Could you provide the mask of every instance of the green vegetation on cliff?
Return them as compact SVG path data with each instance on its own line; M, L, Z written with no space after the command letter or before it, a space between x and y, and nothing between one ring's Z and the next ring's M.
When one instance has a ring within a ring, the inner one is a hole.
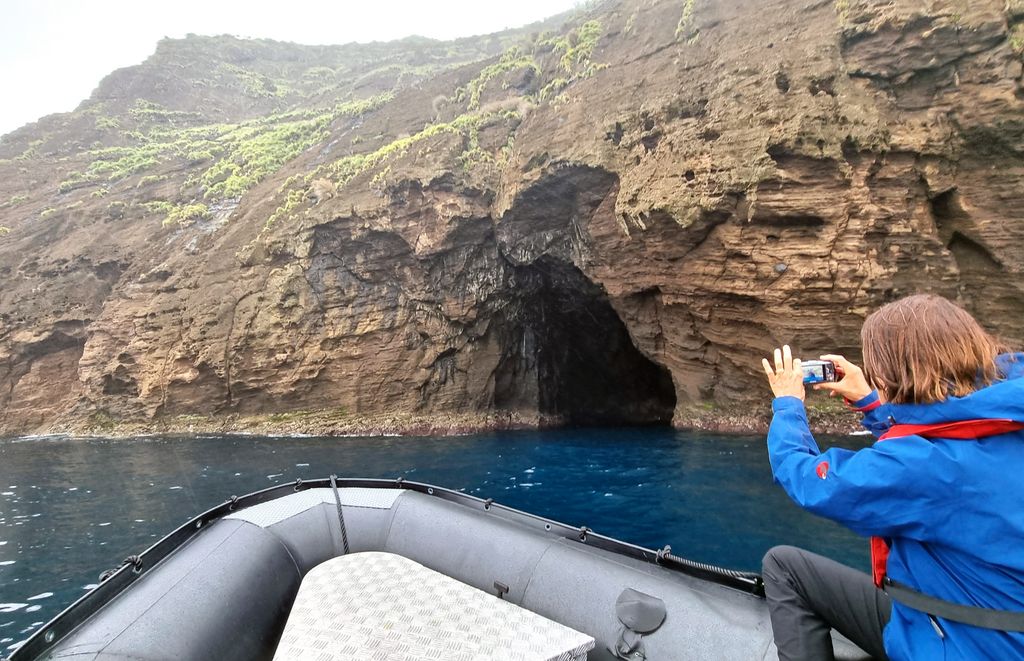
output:
M524 54L520 48L515 47L503 53L498 62L483 68L478 76L469 82L467 86L456 91L456 101L463 101L468 92L469 103L468 110L479 110L481 95L489 82L499 75L519 69L528 69L538 76L541 72L540 68L532 55Z
M181 225L186 225L198 220L204 220L211 217L211 213L207 205L195 202L187 204L178 204L160 200L147 202L142 205L149 212L164 216L163 221L164 226ZM123 213L123 209L116 211L111 210L111 215L118 213Z
M187 45L173 40L160 43L161 56L172 61L210 51L211 57L187 66L197 69L191 83L216 95L227 90L278 108L262 115L233 122L211 122L207 101L171 108L152 98L138 98L126 103L114 97L85 104L81 110L94 132L76 157L68 159L56 191L64 196L88 188L88 198L130 196L118 210L118 218L133 208L162 216L166 225L188 224L211 216L211 208L234 204L246 193L314 146L326 144L339 128L338 120L353 119L352 127L393 99L394 91L384 91L360 99L309 107L296 99L352 98L335 93L338 82L352 71L346 66L311 65L289 72L212 57L224 47L244 50L289 49L290 45L190 37ZM402 135L363 153L350 153L306 172L299 180L279 186L276 210L266 218L264 229L293 214L304 204L310 182L320 174L336 185L344 185L361 173L375 170L368 182L371 189L384 192L393 173L388 161L406 154L413 146L448 133L463 138L456 161L466 174L509 157L516 127L526 109L548 101L562 102L561 90L603 68L591 60L604 29L600 21L588 20L561 34L542 33L523 40L499 39L504 52L443 100L462 111L456 117L441 122L435 101L435 120L416 133ZM404 79L423 79L480 58L477 49L452 45L442 57L382 61L378 66L363 69L352 88L397 85ZM487 139L487 147L481 145L481 128L500 122L509 123L507 138ZM45 140L29 142L15 160L35 159ZM39 213L42 219L70 207L58 203ZM368 139L367 133L358 133L347 139L352 148ZM427 39L416 47L433 47Z
M479 149L478 133L483 125L492 122L518 118L517 112L510 110L494 112L476 112L464 114L449 122L428 125L421 131L411 136L400 138L381 147L372 153L347 156L332 163L326 169L331 178L339 185L343 185L360 174L369 170L392 157L404 155L415 145L444 134L453 134L465 136L469 148L463 154L462 158L476 158L466 154Z
M430 154L431 142L447 135L462 138L456 161L465 175L479 174L480 166L500 164L510 158L515 139L515 131L525 111L547 101L560 102L565 99L559 94L572 83L589 77L607 66L593 62L593 55L605 28L600 21L590 20L561 35L552 36L548 33L533 37L528 43L507 47L495 61L482 67L475 76L448 96L440 96L433 109L452 103L460 105L465 111L448 121L434 121L415 133L398 137L369 151L346 155L318 167L299 178L291 178L277 190L278 205L264 224L264 231L281 221L294 216L308 197L308 184L318 177L327 178L335 187L343 187L361 175L373 173L367 182L370 189L383 194L393 176L392 162L419 148L421 154ZM224 179L222 168L235 168L231 161L223 161L207 170L203 181L208 197L223 198L230 197L230 178ZM506 135L496 148L492 139L486 149L481 142L481 131L503 124ZM348 141L353 148L367 140L366 135L358 135Z
M303 189L288 189L284 203L276 209L274 213L268 218L263 229L268 229L276 222L280 219L289 217L299 206L307 195ZM286 186L291 185L286 182Z
M677 39L684 39L691 44L699 38L700 29L693 29L694 21L694 13L696 0L685 0L682 13L676 28L675 35Z
M557 103L561 100L560 93L573 82L588 78L608 65L592 62L593 52L604 30L600 21L591 20L563 36L544 39L537 44L537 51L551 49L559 58L559 65L563 75L553 77L541 88L536 97L538 101L549 101Z
M0 209L2 209L16 206L28 200L28 196L24 195L13 195L9 200L3 203L0 203Z
M585 23L569 35L574 38L575 44L565 46L560 63L565 72L571 73L585 69L589 66L594 49L603 31L602 24L594 19Z
M343 118L352 118L374 111L391 99L390 93L341 104L325 109L296 110L233 124L179 125L193 121L192 113L166 111L152 102L139 102L131 109L132 117L145 119L140 129L125 134L135 145L100 148L86 152L92 161L83 172L71 172L59 185L59 192L65 193L83 186L117 182L138 174L160 168L167 169L183 163L192 167L192 174L184 181L184 188L198 187L204 199L213 201L238 198L287 162L326 138L332 123ZM146 174L135 185L141 187L164 180L167 174Z
M204 197L211 200L238 198L270 174L278 170L283 164L324 139L333 116L326 113L309 119L265 123L256 125L240 125L225 132L214 141L203 145L202 157L210 155L218 159L197 178L204 191Z

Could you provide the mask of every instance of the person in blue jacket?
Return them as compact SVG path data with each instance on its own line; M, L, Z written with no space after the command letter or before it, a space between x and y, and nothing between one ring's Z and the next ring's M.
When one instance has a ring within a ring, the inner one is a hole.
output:
M764 556L762 576L780 660L834 658L830 631L834 628L878 659L1024 659L1024 354L1009 354L963 309L936 295L915 295L888 304L866 318L861 334L864 370L837 354L820 357L834 362L842 380L814 386L842 396L864 415L863 425L882 439L858 452L835 447L822 452L809 432L801 365L787 345L762 362L775 397L767 447L775 480L799 506L872 538L874 577L794 547L775 547Z

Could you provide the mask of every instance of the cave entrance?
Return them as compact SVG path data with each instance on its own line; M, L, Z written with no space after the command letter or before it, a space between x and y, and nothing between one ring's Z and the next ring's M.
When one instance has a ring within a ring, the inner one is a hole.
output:
M612 307L605 292L573 265L550 257L543 257L533 263L515 267L511 284L517 302L505 314L504 351L495 376L495 408L507 410L536 410L547 419L572 426L617 425L665 425L671 422L677 400L670 370L651 361L635 347L624 324Z

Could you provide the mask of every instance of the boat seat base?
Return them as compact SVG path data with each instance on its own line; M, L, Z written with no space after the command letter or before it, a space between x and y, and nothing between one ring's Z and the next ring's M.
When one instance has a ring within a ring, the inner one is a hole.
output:
M326 661L385 659L392 661L584 661L595 643L593 638L423 566L400 555L366 551L333 558L313 568L303 579L274 657L275 661L309 660Z

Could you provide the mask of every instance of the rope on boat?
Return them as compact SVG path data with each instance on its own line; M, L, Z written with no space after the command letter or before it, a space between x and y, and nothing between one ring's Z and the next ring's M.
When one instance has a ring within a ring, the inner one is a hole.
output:
M345 522L343 514L343 510L337 486L337 476L333 474L329 477L336 504L340 527L343 546L343 552L347 555L350 551Z
M720 567L691 560L677 556L671 553L671 546L666 545L665 547L657 552L657 558L659 562L669 562L709 573L726 576L732 578L753 581L756 585L760 585L762 581L760 573L735 570Z
M142 558L138 555L130 555L122 561L122 563L116 567L105 571L98 576L100 582L105 581L115 574L124 566L131 566L137 574L142 568Z

